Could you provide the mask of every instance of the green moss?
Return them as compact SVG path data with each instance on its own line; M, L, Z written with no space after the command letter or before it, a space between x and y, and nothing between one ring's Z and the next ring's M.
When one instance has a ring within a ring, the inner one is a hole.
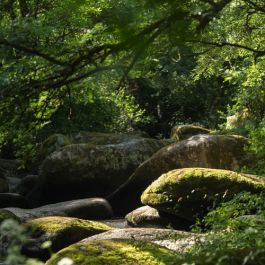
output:
M216 169L194 168L185 168L171 171L163 175L151 184L142 195L141 198L142 203L158 209L191 220L201 214L205 214L207 208L222 201L226 201L232 198L236 194L242 191L258 192L265 188L265 179L255 176L251 176L237 173L232 171Z
M32 220L27 222L26 226L33 229L34 230L41 231L46 233L57 234L63 233L68 230L73 229L84 230L88 230L92 232L90 233L97 232L102 232L110 230L112 228L102 223L94 221L84 220L76 218L66 217L58 217L54 216L52 217L45 217Z
M87 243L78 243L71 246L59 252L50 259L45 265L54 265L58 263L62 258L66 257L72 259L76 265L101 265L106 264L116 265L114 264L121 265L119 264L134 265L136 264L141 265L173 265L177 254L165 248L158 246L154 244L142 241L123 240L119 239L120 240L103 240L95 241Z
M16 215L9 211L4 209L0 209L0 224L5 220L9 219L13 219L14 220L19 221L19 219Z

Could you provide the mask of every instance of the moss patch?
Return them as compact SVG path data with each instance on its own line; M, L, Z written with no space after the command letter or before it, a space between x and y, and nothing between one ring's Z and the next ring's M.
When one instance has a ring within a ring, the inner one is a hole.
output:
M164 174L150 185L144 192L141 197L141 202L159 210L173 214L191 221L204 215L208 210L222 201L230 200L234 195L242 191L258 192L265 188L265 179L255 176L251 176L237 173L232 171L215 169L195 168L187 168L170 171L166 174Z
M39 259L46 260L50 257L50 252L46 249L42 249L42 244L47 241L51 241L51 248L52 252L56 252L87 237L89 237L109 230L113 228L99 222L84 220L76 218L64 217L45 217L29 221L25 224L28 229L32 230L31 236L27 243L25 244L24 248L24 252L27 256L32 257L38 257Z
M54 265L58 263L62 258L66 257L72 259L76 265L80 264L85 265L97 265L110 264L114 265L117 264L136 265L134 264L143 265L171 265L175 264L176 253L167 249L148 242L144 242L128 240L102 240L86 243L78 243L67 248L61 251L51 258L45 265Z
M107 231L111 229L112 228L100 222L78 219L79 218L63 217L59 217L53 216L51 217L45 217L32 220L27 222L26 226L35 230L41 231L47 233L55 234L59 234L71 229L90 230L92 235L93 233L94 232L103 232Z

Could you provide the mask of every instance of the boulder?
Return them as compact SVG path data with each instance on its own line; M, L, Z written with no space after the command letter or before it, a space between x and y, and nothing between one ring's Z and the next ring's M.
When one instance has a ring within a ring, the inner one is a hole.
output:
M125 143L129 141L145 138L148 138L148 135L146 133L138 131L134 132L122 133L108 133L90 132L86 132L82 131L80 132L71 134L72 143L78 144L79 143L90 143L96 145L101 145L116 144Z
M41 166L40 172L42 181L42 194L41 203L47 203L79 198L98 196L103 197L110 193L124 183L137 167L139 165L162 147L172 142L168 140L159 140L144 138L139 138L116 144L99 145L89 144L75 144L66 146L55 152L46 158Z
M198 135L190 138L167 146L161 149L139 166L126 182L115 191L107 197L113 207L115 212L126 213L140 206L140 197L142 193L150 184L164 173L174 169L182 168L197 167L222 169L237 170L248 162L246 152L244 151L244 147L247 142L246 138L234 135Z
M27 208L27 201L25 197L19 194L13 193L0 193L0 208L12 207Z
M161 228L173 228L179 230L189 230L192 223L186 220L164 213L159 213L157 209L147 206L143 206L127 214L125 218L128 226L135 227L140 227Z
M19 184L17 185L15 190L20 194L24 196L26 199L28 203L29 208L34 208L39 206L40 205L40 201L42 189L42 182L41 178L37 175L28 175L21 179L21 180Z
M27 230L31 231L30 236L23 247L22 252L29 257L37 258L43 260L47 260L50 256L52 250L53 253L62 249L87 237L95 235L99 233L105 232L111 229L111 227L99 222L67 217L45 217L32 220L25 223ZM50 248L48 249L43 248L43 243L44 245L48 240L51 244Z
M94 145L118 144L136 139L140 139L144 137L149 137L143 133L139 132L127 133L120 134L114 133L106 133L90 132L80 131L82 132L72 133L68 135L64 135L59 133L51 135L42 143L38 146L36 155L38 163L42 161L49 155L55 151L57 151L63 147L69 145L73 144L88 143Z
M101 198L87 198L89 199L84 199L62 202L54 204L47 205L32 209L10 208L4 208L13 213L20 219L24 222L28 220L42 217L51 216L60 216L73 217L85 219L97 220L111 218L113 214L111 207L107 201Z
M175 264L176 253L170 250L152 243L130 240L112 239L114 240L100 240L89 242L79 242L68 247L55 254L51 259L46 262L46 265L69 264L86 264L101 265L105 264L118 265L122 264L131 265L159 265L164 264L171 265Z
M115 229L81 240L85 243L97 240L123 239L130 240L142 241L154 243L172 250L177 251L182 251L186 250L195 243L195 240L204 236L201 234L197 234L189 232L180 231L169 229L147 228L127 228L123 229Z
M15 160L5 159L0 159L0 177L12 177L16 176L17 172L17 170L18 166L16 161Z
M114 219L102 220L101 221L101 222L113 228L119 228L121 229L126 227L126 223L124 219L125 218L112 218Z
M234 195L243 191L247 191L255 193L265 189L265 178L251 175L253 176L237 173L232 171L216 169L196 168L185 168L171 171L163 175L151 184L144 192L141 197L142 203L150 206L167 213L172 214L187 220L192 221L202 217L211 209L217 206L220 202L224 202L232 199Z
M202 134L208 134L211 132L210 130L199 126L193 125L178 125L172 128L170 138L176 140L185 140L195 135Z
M28 175L21 179L21 180L19 184L17 185L16 190L18 193L24 196L27 196L34 188L39 183L40 179L38 175Z

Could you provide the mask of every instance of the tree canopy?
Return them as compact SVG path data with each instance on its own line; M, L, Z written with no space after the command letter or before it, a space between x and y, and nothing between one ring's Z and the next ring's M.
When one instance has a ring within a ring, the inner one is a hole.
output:
M0 2L0 59L0 95L1 143L12 142L20 145L24 142L35 141L37 136L43 129L54 130L54 124L62 124L61 128L69 130L78 129L114 131L142 128L148 122L158 125L150 131L154 134L165 134L166 130L176 122L198 122L214 127L220 122L219 112L225 112L228 104L234 112L246 108L255 119L260 121L264 118L265 104L264 74L265 40L264 28L265 22L265 6L263 0L191 0L183 1L161 0L130 1L124 0L115 1L109 0L93 1L89 0L42 0L5 0Z

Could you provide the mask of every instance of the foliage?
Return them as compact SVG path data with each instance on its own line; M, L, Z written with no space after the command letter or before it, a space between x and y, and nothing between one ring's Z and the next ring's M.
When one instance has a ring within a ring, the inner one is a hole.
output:
M234 199L228 202L224 203L216 209L208 213L208 214L202 221L197 223L196 231L208 230L207 234L192 247L191 247L189 251L180 256L179 263L175 264L203 265L201 264L213 265L217 264L222 265L227 265L231 264L235 265L244 264L249 265L264 264L265 258L265 253L264 249L265 243L264 224L265 222L264 193L258 195L254 195L246 192L244 192L235 196ZM253 218L239 218L247 215L252 215Z
M214 127L220 122L218 111L224 111L227 104L238 108L247 107L254 118L260 121L264 115L264 12L264 4L262 0L220 0L212 1L200 0L196 1L148 0L144 1L112 0L91 1L85 0L49 1L17 0L5 1L0 4L0 56L1 60L0 75L0 111L1 127L0 144L7 146L12 145L22 159L34 157L34 145L48 132L61 130L86 130L119 131L140 128L146 129L144 111L149 115L149 130L154 135L158 134L167 135L170 127L176 123L194 122ZM141 86L136 96L132 91L129 82L136 79L152 80L149 87Z
M28 235L27 231L24 226L20 225L17 221L10 219L8 219L1 223L0 228L0 260L4 260L5 265L17 265L21 264L34 265L43 265L43 263L38 261L34 259L28 259L23 255L21 253L21 247L28 237Z
M208 215L202 219L204 220L198 220L195 230L212 230L216 231L228 228L233 229L234 227L238 227L238 225L241 221L237 217L245 215L265 215L265 204L264 206L265 193L263 192L259 194L252 194L248 192L243 192L236 195L231 201L223 203L218 207L207 214Z
M207 234L203 241L196 243L189 252L180 257L179 261L176 262L176 264L189 265L231 265L229 264L238 265L260 265L264 264L265 259L264 242L265 237L263 232L253 228L247 228L244 230L238 230L234 231L214 232Z
M251 167L247 170L252 172L253 173L261 175L265 175L265 151L264 144L263 144L265 140L265 121L264 119L256 126L253 125L248 127L249 131L249 135L250 143L248 150L251 154L253 154L255 160Z

